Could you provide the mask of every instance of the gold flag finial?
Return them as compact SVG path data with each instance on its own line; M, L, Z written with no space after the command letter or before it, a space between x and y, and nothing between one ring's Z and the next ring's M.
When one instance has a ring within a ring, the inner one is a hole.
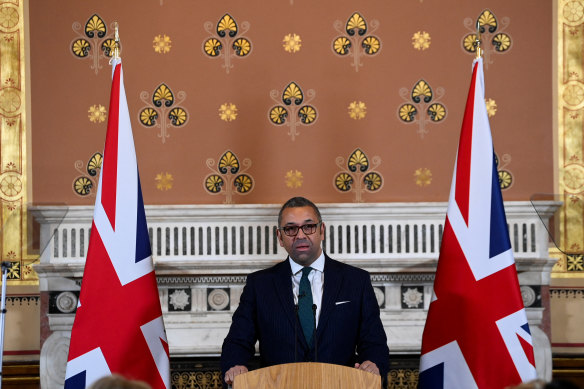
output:
M477 19L476 27L476 31L477 30L475 43L476 47L476 59L482 57L481 38L480 23Z
M112 58L116 60L120 58L119 55L119 48L120 44L119 33L118 22L114 22L114 50Z

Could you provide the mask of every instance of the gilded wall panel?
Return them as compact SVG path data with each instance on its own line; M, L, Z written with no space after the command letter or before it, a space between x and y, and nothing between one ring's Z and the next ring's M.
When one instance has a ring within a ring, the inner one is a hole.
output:
M565 203L558 214L559 234L555 241L560 251L553 251L552 254L560 259L551 276L557 278L564 277L584 277L584 268L578 262L584 252L584 149L584 57L582 47L584 47L584 3L580 0L558 0L558 18L557 23L558 33L557 52L558 70L557 79L558 101L558 137L557 166L558 198Z
M40 341L39 327L40 311L38 288L38 279L31 265L37 258L31 253L30 246L27 212L29 178L27 174L27 96L26 62L25 5L22 1L0 1L0 203L0 260L8 262L7 273L6 323L5 328L6 335L3 353L5 361L38 360Z
M9 2L0 2L0 164L0 220L1 224L0 251L1 260L12 263L8 273L9 284L17 285L38 284L38 280L30 265L34 258L28 254L27 215L26 211L28 178L27 173L26 103L25 60L24 4L18 0Z

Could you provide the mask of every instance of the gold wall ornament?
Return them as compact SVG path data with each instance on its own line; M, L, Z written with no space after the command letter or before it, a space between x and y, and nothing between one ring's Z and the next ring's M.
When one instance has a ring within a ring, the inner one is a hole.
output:
M194 372L190 371L175 371L173 370L171 374L171 387L178 389L223 389L221 371L198 371Z
M378 54L381 48L381 42L379 38L372 34L379 28L379 21L374 18L369 25L363 16L358 12L354 12L344 24L341 20L336 20L333 25L334 29L341 35L336 37L332 43L332 49L334 53L340 56L346 56L354 58L351 64L358 73L359 67L363 66L361 59L364 56L374 56Z
M5 30L10 30L17 26L20 20L20 17L18 9L14 7L9 7L3 6L0 10L0 27Z
M295 34L288 34L284 36L283 43L283 47L286 52L293 53L300 51L302 45L301 44L302 40L301 40L300 36L294 33Z
M584 253L584 114L584 53L582 49L584 45L584 0L558 0L557 5L557 76L556 80L557 90L557 144L555 177L557 184L556 192L564 205L557 211L555 223L558 227L558 235L555 240L557 245L562 251L550 249L550 256L558 258L558 262L552 270L552 278L584 278L584 273L581 269L581 258Z
M423 51L429 49L431 42L431 38L429 33L425 31L417 31L412 37L412 46L417 50Z
M582 255L568 255L567 258L567 271L574 272L583 272L584 274L584 256ZM576 249L582 249L581 245L577 245Z
M167 191L173 188L173 183L174 179L171 173L166 172L164 173L159 173L155 176L156 188L161 191Z
M368 192L372 193L380 190L383 185L383 179L380 173L374 170L381 164L381 158L378 156L374 156L371 162L365 153L360 148L356 148L348 158L345 165L345 159L340 156L336 158L335 163L342 170L337 172L333 179L333 185L339 192L352 192L356 195L353 201L359 203L363 202L363 193Z
M98 15L94 13L87 21L83 27L80 22L74 22L72 27L77 36L71 43L71 52L73 56L79 59L85 59L90 60L90 68L94 70L96 76L102 67L101 60L108 60L112 57L115 45L113 34L108 34L106 24L102 18ZM113 27L110 28L113 32Z
M139 122L146 128L156 127L160 129L158 136L164 144L169 137L168 128L172 126L176 128L184 126L187 122L189 116L185 108L179 106L186 98L186 93L183 91L178 92L176 99L172 90L164 82L156 88L152 94L151 103L149 93L145 91L140 92L140 98L146 105L139 110L138 118Z
M238 110L235 104L231 103L225 103L220 106L219 111L219 116L221 120L228 122L233 121L237 118Z
M420 168L415 170L414 175L414 180L417 186L422 187L426 187L430 185L432 181L432 173L430 169L426 168Z
M412 87L411 91L406 88L400 88L399 93L402 98L406 103L401 105L398 109L397 116L403 123L409 124L418 123L418 128L417 132L423 140L423 137L430 132L425 125L430 124L434 124L442 122L447 118L447 111L445 105L439 101L445 95L445 90L441 87L437 88L435 94L430 85L425 80L421 79Z
M222 194L226 196L224 204L233 204L233 194L244 195L248 194L254 189L254 178L245 172L251 167L252 163L251 159L247 158L243 159L240 165L239 158L231 151L227 149L219 159L217 163L211 158L207 159L206 164L209 169L213 172L205 177L203 184L208 193L214 195Z
M202 49L205 54L211 58L224 58L224 63L222 66L228 74L234 66L231 61L234 58L242 58L246 57L251 53L252 45L250 39L243 36L250 29L250 24L246 21L242 23L240 28L235 20L231 15L225 14L216 25L209 21L204 24L204 28L210 35L203 43Z
M506 53L512 48L512 40L510 35L505 32L510 23L510 18L504 16L499 23L494 13L488 9L484 9L475 21L471 18L464 18L464 26L471 32L466 34L462 39L462 47L464 51L472 55L476 55L477 49L477 24L479 30L481 43L480 46L484 60L485 69L488 69L488 65L493 63L493 55Z
M511 171L505 168L511 163L512 158L510 154L503 154L500 160L496 153L495 156L495 162L498 173L498 180L501 190L508 190L513 186L514 182L514 177Z
M278 104L282 103L285 105L277 105L272 107L269 112L268 117L272 124L278 126L285 125L289 127L288 134L291 138L293 142L300 133L297 130L297 126L302 125L306 126L314 123L317 119L317 111L315 107L309 104L314 98L316 94L312 88L306 91L306 97L298 84L294 82L290 82L286 87L282 93L277 90L271 90L270 97Z
M103 154L99 152L95 152L86 164L86 166L82 160L75 161L74 166L77 171L80 175L75 178L73 182L73 190L75 194L82 197L90 196L95 196L92 190L97 188L98 173L101 169L103 158Z
M302 187L303 181L303 177L302 172L301 172L297 170L290 170L286 173L285 178L286 187L294 189Z
M27 134L27 102L26 93L28 86L25 76L27 60L25 47L26 43L24 26L25 14L23 1L0 1L0 40L1 44L0 57L3 78L0 82L0 230L0 260L12 263L8 273L9 285L38 285L38 278L30 265L36 261L39 256L32 252L29 242L27 205L29 200L28 191L30 184L27 173L29 156L27 150L28 139Z
M9 261L10 263L10 267L8 268L7 277L8 280L19 280L21 277L21 266L20 262L16 261ZM14 257L15 256L15 252L10 252L5 255L6 258Z
M419 375L419 369L391 369L388 375L388 389L417 389L418 385Z
M351 119L358 120L365 118L365 117L367 113L367 108L365 103L361 101L354 101L349 104L348 109L348 113Z
M155 38L154 36L153 44L153 48L156 53L165 54L169 52L172 46L171 44L172 42L170 38L170 37L165 34L161 35L157 35Z
M93 123L104 123L107 117L107 111L105 107L100 104L96 105L93 105L89 108L88 113L88 119Z
M496 101L490 98L489 99L485 99L485 104L488 115L488 117L492 117L496 115L497 110L497 106Z

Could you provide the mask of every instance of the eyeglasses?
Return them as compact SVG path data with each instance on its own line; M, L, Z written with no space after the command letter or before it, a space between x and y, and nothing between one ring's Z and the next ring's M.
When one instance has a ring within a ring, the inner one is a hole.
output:
M306 235L310 235L315 233L318 226L320 226L322 222L317 222L319 223L313 223L305 224L301 226L286 226L279 228L280 230L284 232L285 235L290 236L296 236L301 228L303 232Z

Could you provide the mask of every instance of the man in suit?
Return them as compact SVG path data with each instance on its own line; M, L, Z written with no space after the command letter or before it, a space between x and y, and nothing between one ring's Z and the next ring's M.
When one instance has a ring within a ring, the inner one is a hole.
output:
M221 366L225 381L231 385L235 376L248 371L247 364L255 352L255 344L258 340L262 367L293 362L315 361L350 366L386 377L389 367L389 351L377 301L367 272L332 259L323 252L320 244L324 238L325 227L318 209L311 201L302 197L296 197L287 201L279 212L277 236L280 244L289 254L287 259L270 268L253 273L248 276L238 307L233 316L231 327L222 347Z

